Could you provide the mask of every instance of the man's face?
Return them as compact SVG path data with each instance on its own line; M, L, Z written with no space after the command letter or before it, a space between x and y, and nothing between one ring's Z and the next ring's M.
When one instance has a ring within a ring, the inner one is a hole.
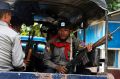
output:
M66 28L60 28L58 31L59 36L61 40L64 40L68 38L70 34L70 29Z

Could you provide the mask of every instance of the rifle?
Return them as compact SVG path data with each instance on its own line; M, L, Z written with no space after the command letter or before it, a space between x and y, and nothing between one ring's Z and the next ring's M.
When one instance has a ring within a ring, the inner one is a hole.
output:
M75 52L79 53L73 58L74 59L69 62L68 63L66 66L66 67L68 71L66 72L70 73L74 73L74 66L78 64L80 63L78 62L82 62L83 65L87 64L89 61L87 54L88 50L87 52L87 48L84 48L78 51ZM105 43L106 36L103 37L93 44L92 47L94 49L99 46ZM112 38L111 34L108 34L108 40L111 40ZM86 61L81 61L84 60Z
M35 34L35 30L34 32L33 30L32 35L31 37L31 32L29 32L28 44L26 46L25 58L25 62L28 67L28 63L29 64L32 53L33 47L33 38Z

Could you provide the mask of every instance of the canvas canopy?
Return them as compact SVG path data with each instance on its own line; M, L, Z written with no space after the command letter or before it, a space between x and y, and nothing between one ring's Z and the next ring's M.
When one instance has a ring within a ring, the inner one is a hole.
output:
M5 1L10 3L13 7L14 5L14 9L16 13L15 14L19 16L23 18L26 17L30 17L35 15L38 14L42 16L47 17L49 16L56 19L57 18L60 16L63 16L69 18L73 23L77 21L78 20L79 22L79 17L82 16L83 16L86 21L87 18L87 21L94 20L98 20L104 17L105 15L105 11L107 10L107 6L105 0L5 0ZM30 18L29 19L30 21Z

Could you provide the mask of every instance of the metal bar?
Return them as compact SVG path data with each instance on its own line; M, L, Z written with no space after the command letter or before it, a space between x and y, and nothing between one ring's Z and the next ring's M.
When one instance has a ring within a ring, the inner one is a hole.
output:
M105 33L106 37L105 46L105 67L104 65L105 69L104 68L106 74L107 71L107 68L108 64L107 66L108 60L108 10L106 10L105 13Z

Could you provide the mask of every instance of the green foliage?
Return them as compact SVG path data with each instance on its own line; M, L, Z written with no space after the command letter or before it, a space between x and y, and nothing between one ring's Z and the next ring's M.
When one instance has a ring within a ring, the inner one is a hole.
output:
M35 25L27 26L24 24L22 24L21 28L20 32L21 30L20 34L23 36L28 36L30 31L32 34L34 30L35 32L35 36L41 37L41 34L40 29L42 26L42 24L34 23L34 24Z
M120 0L106 0L106 1L108 5L108 10L110 11L114 11L120 9Z

